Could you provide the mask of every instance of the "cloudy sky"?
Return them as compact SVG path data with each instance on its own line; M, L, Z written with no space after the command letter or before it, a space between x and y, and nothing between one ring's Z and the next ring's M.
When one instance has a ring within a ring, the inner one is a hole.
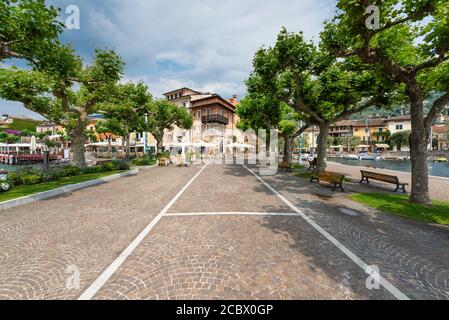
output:
M253 55L260 46L273 44L279 31L283 25L292 31L303 31L308 39L316 39L322 28L322 22L334 14L336 0L144 0L47 0L47 3L63 8L60 18L65 19L65 8L70 5L76 5L80 8L81 20L80 30L66 30L62 36L63 41L70 42L87 63L90 61L94 48L114 48L126 62L125 81L145 81L155 96L160 96L165 92L186 86L196 90L214 92L226 97L236 94L240 97L245 95L244 81L251 70L251 63ZM19 104L0 100L0 112L18 115L33 115Z

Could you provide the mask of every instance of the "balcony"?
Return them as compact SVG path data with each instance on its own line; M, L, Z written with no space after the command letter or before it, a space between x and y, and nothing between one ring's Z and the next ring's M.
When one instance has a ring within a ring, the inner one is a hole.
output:
M205 116L202 117L202 123L206 124L211 123L218 123L226 125L228 125L230 120L222 115L216 114L213 115Z

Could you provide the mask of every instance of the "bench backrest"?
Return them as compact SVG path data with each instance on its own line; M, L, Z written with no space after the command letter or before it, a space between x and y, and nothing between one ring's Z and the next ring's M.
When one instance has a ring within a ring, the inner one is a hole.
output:
M388 175L374 172L364 171L362 170L361 172L363 177L370 178L376 180L385 182L394 183L396 184L399 183L399 180L397 176Z
M321 180L331 182L337 182L339 183L343 181L344 177L345 176L337 173L325 171L319 171L315 173L315 175L316 177Z

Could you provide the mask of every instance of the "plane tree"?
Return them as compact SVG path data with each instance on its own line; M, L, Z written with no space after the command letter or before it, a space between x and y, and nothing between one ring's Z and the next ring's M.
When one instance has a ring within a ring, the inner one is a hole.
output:
M188 130L193 126L193 118L190 112L186 108L178 106L166 100L162 99L160 100L153 100L146 104L146 108L145 113L149 115L147 124L149 131L153 136L157 142L157 152L159 153L163 151L163 140L166 130L170 131L177 127Z
M60 10L51 6L47 7L44 0L2 0L0 3L0 61L10 58L26 59L32 61L44 51L59 41L57 39L64 26L56 20Z
M253 70L246 82L248 95L243 99L237 108L236 111L240 118L241 126L255 130L257 134L258 129L276 129L284 140L283 161L291 163L291 158L294 139L303 133L311 124L307 117L296 112L293 101L284 98L291 95L295 90L288 73L281 73L276 76L272 73L273 69L269 69L272 65L274 57L272 53L261 49L255 55L253 62ZM299 129L298 123L304 123Z
M309 125L316 125L320 128L317 151L318 162L317 169L326 170L326 155L330 124L350 117L354 114L375 106L379 107L391 103L394 89L392 84L387 77L382 77L367 65L362 63L357 59L350 58L337 60L323 48L317 47L311 42L305 41L302 33L290 33L284 27L279 34L275 46L267 48L261 48L256 54L254 61L255 72L261 77L262 90L269 92L294 109L300 119L304 120Z
M148 115L148 105L151 101L152 97L147 86L142 83L128 83L126 84L116 84L110 93L111 98L107 102L100 104L99 111L105 116L106 120L99 123L99 129L106 134L114 134L122 136L124 139L123 144L127 160L130 156L130 137L133 132L145 131L145 116ZM108 142L111 138L111 135L109 135Z
M86 167L85 153L86 133L86 128L89 120L88 116L96 111L100 102L108 101L111 97L110 92L121 78L124 63L114 51L96 49L93 61L90 65L83 64L80 57L74 54L73 49L67 45L58 45L42 54L37 60L33 61L33 70L24 70L13 67L0 69L0 97L13 101L22 102L25 107L43 116L47 119L65 128L67 133L70 137L74 164L80 167Z
M342 58L355 56L377 69L380 74L387 75L403 87L402 91L409 101L412 121L412 131L410 137L412 180L411 202L430 206L427 158L432 123L449 103L449 4L447 0L387 0L379 1L357 0L338 0L338 11L333 20L328 22L321 37L327 48L335 55ZM433 94L437 94L428 111L425 111L425 100ZM376 17L376 9L381 14Z

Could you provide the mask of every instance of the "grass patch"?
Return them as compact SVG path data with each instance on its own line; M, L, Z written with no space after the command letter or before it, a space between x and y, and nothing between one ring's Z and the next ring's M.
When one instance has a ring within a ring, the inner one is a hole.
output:
M41 121L30 119L24 119L14 118L14 122L12 124L8 124L6 129L13 130L17 130L21 131L23 130L27 130L35 132L36 131L36 127L41 123Z
M6 201L30 195L51 190L68 185L75 184L100 178L123 172L125 171L111 171L107 172L102 172L98 173L86 174L75 176L62 178L56 181L49 182L33 185L29 185L14 187L9 191L0 193L0 202Z
M294 169L303 169L306 167L304 165L298 164L293 164L292 167Z
M379 193L357 193L351 195L351 199L358 202L379 210L420 221L436 223L444 225L449 225L449 202L436 200L433 200L433 207L426 207L414 204L408 203L408 196Z
M311 179L312 173L310 172L295 172L294 175L298 177L307 179Z

